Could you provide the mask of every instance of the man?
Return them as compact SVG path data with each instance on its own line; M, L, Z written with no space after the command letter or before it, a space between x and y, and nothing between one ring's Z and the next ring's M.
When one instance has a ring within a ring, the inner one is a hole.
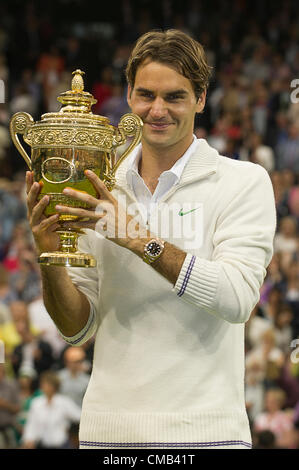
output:
M235 161L221 156L203 140L193 138L194 115L203 111L210 72L201 45L180 31L171 30L164 32L149 32L141 37L133 50L127 67L128 89L128 102L133 112L141 117L144 123L142 143L117 170L115 187L111 194L93 172L85 172L97 190L99 199L66 188L65 193L89 203L90 211L57 206L57 213L66 212L89 218L79 226L93 228L80 238L82 250L94 253L99 267L87 269L51 267L42 266L45 305L65 340L72 345L81 345L95 334L94 364L90 382L84 399L80 427L80 444L82 448L246 448L252 445L244 401L244 325L259 298L259 291L272 255L272 246L275 229L275 206L272 188L267 172L259 165ZM46 219L42 213L48 203L48 195L38 203L39 183L32 184L32 173L27 173L29 217L38 252L53 250L58 247L57 226L58 214Z
M89 382L90 375L85 372L84 360L86 355L84 349L79 347L68 347L65 351L63 356L64 358L65 367L57 372L60 382L60 393L72 399L78 406L82 406L82 400Z

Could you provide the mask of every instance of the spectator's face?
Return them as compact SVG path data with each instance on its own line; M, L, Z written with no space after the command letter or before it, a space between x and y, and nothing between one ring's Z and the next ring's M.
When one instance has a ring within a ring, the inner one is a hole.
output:
M52 396L56 393L56 389L55 388L51 382L45 379L46 380L41 380L40 387L43 393L48 397Z
M192 137L195 114L204 108L205 100L205 93L197 100L190 81L169 66L161 63L147 61L140 65L136 74L134 88L128 88L128 103L134 113L140 116L144 122L143 131L143 141L150 147L159 149L164 148L175 148L175 146L186 143L190 143Z
M275 393L276 392L268 391L270 392L266 393L265 400L265 407L268 412L273 412L277 411L281 409L281 400L280 396Z

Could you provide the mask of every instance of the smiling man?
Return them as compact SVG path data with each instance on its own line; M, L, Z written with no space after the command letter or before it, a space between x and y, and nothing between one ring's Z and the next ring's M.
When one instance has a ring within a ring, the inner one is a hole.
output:
M276 224L273 191L268 173L259 165L232 160L220 155L203 139L196 139L193 133L194 117L204 109L210 72L201 44L176 29L163 32L153 31L142 36L135 45L127 66L128 102L133 112L140 116L144 124L142 142L118 168L115 188L110 193L93 172L85 173L96 188L99 198L65 188L65 193L90 204L88 210L56 206L58 214L64 212L88 218L79 226L89 228L80 240L82 250L92 253L98 260L98 268L75 268L41 267L45 304L64 339L71 345L81 345L95 334L95 349L92 375L83 403L80 428L80 444L82 448L251 448L251 439L244 398L244 326L259 298L259 294L273 251L273 239ZM57 249L58 239L56 232L58 215L45 219L44 210L49 201L47 195L38 203L39 186L27 172L28 213L38 252ZM139 212L139 237L131 231L133 217L127 207L133 203ZM111 235L106 226L116 226L121 218L126 230ZM167 237L162 235L168 223ZM178 232L179 223L186 228Z

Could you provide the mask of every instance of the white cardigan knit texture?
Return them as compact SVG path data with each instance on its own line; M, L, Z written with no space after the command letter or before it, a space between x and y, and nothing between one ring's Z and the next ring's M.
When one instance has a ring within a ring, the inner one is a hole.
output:
M266 269L272 257L276 218L273 190L268 173L259 165L230 159L219 155L204 139L199 139L196 150L191 156L177 185L169 191L157 205L157 218L160 210L162 224L153 224L163 231L163 212L168 206L191 207L200 209L173 218L174 223L189 223L202 233L192 244L192 239L172 238L171 231L166 239L188 253L174 286L133 253L88 230L80 239L80 249L93 254L99 262L96 268L68 268L72 280L87 297L91 307L88 321L84 328L73 337L63 337L70 345L81 345L95 334L95 346L92 375L84 398L79 435L81 448L251 448L251 438L244 397L244 326L259 298L259 292L266 274ZM125 160L117 171L117 184L113 192L116 197L122 195L130 204L136 200L126 180L127 164Z

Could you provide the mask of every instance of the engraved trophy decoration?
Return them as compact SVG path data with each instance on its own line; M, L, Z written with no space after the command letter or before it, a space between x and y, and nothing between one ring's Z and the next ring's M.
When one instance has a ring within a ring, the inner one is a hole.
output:
M42 184L39 200L45 195L49 196L50 200L45 212L46 217L56 213L55 208L56 204L74 207L87 208L86 204L75 200L62 193L63 189L67 187L86 192L96 198L96 191L90 182L85 176L84 171L88 169L93 171L106 185L110 191L114 187L116 170L133 148L140 142L143 122L138 116L130 112L122 116L117 128L111 125L108 118L93 114L90 107L98 101L89 93L84 91L83 72L77 69L73 74L72 89L59 95L58 100L62 105L60 111L43 114L40 121L35 122L30 114L23 112L18 112L12 116L10 124L10 131L13 142L30 169L34 172L34 180ZM80 229L66 229L61 227L57 229L60 239L60 250L41 254L38 259L39 263L48 265L82 267L94 267L96 262L93 256L87 253L82 253L77 250L78 236L83 233ZM118 146L125 144L128 137L132 137L131 143L120 157L115 162L115 152ZM18 134L23 135L23 139L31 148L31 159L19 141ZM64 222L77 219L77 217L69 214L60 214L59 222Z

